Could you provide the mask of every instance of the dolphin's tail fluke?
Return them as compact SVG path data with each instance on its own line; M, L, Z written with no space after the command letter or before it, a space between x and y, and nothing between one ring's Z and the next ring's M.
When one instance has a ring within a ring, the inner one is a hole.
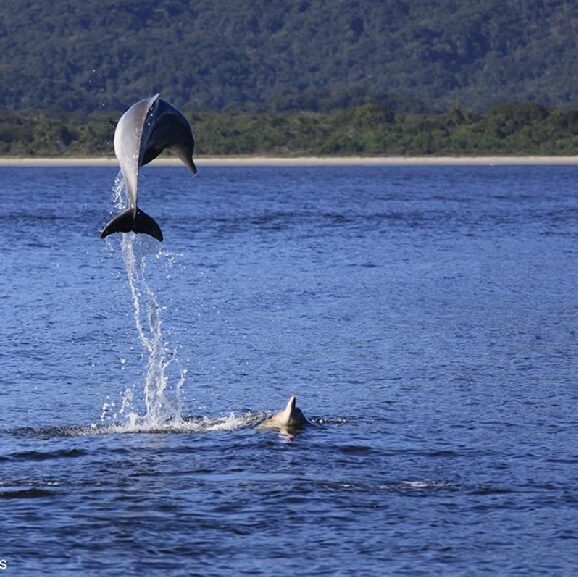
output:
M133 231L136 233L144 233L149 235L162 242L163 240L163 234L159 226L153 218L140 209L137 209L136 217L133 226Z
M104 228L101 233L101 238L104 238L113 233L121 232L126 233L132 231L136 233L144 233L149 235L160 241L163 241L163 235L159 226L153 218L140 209L137 208L135 216L134 209L129 209L111 220Z

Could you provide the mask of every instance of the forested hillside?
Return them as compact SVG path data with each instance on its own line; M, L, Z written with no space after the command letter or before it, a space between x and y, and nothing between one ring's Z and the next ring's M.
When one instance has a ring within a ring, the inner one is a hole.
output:
M570 0L71 0L2 0L0 15L0 108L16 110L120 111L139 98L157 91L183 109L199 111L325 111L374 102L397 112L445 112L457 106L483 112L500 103L529 100L549 106L578 106L577 41L578 3Z

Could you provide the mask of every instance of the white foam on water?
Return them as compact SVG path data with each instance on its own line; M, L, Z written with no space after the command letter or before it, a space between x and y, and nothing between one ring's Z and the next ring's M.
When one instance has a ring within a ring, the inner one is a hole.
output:
M197 433L227 431L232 431L252 427L263 419L263 414L250 412L241 414L232 412L228 415L217 417L185 417L177 421L171 420L164 422L155 422L145 419L128 420L124 423L113 424L102 426L93 425L90 430L84 428L83 435L98 434L157 433Z
M198 416L183 416L178 420L168 420L156 423L144 416L139 416L136 412L129 413L124 422L93 423L89 425L74 425L40 428L20 428L13 431L14 434L19 436L34 437L38 436L51 438L127 434L172 434L218 432L226 432L252 428L270 415L262 412L245 411L241 413L231 412L226 415L214 417Z
M447 489L451 487L449 483L444 481L426 480L405 480L400 483L400 487L403 489L414 489L418 490L441 489Z

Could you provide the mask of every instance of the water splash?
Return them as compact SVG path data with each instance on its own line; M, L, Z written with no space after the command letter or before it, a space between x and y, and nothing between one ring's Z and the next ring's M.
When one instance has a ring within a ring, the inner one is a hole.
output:
M124 423L93 423L89 425L72 425L53 427L24 427L10 430L11 434L17 437L39 437L45 439L82 436L112 435L127 434L178 434L235 431L253 428L271 414L260 412L242 411L244 412L231 412L225 415L213 417L201 416L184 416L178 423L172 422L165 422L158 424L151 423L141 418L134 421L128 420Z
M154 291L147 280L147 255L138 250L140 246L135 233L121 234L120 246L132 299L135 326L146 357L146 371L143 382L145 415L139 415L135 408L135 393L130 387L124 391L120 409L117 413L112 414L112 418L125 417L128 424L134 427L160 427L169 423L174 426L182 422L182 390L187 374L187 369L181 369L179 377L170 383L168 368L177 361L178 348L172 347L164 337L161 314L162 308ZM127 196L122 176L119 172L114 182L113 191L113 201L117 210L127 210ZM105 402L101 422L114 405ZM159 251L156 257L173 259L172 255Z

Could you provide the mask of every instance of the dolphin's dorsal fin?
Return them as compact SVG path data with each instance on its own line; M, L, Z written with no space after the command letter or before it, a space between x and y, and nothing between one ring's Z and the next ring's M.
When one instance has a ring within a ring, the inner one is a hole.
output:
M291 431L293 431L300 429L306 426L308 422L302 412L296 405L296 396L291 396L285 408L281 411L275 414L270 418L265 420L256 426L261 429L269 428Z
M289 400L285 409L281 412L282 418L285 422L289 422L293 418L296 407L296 397L292 395Z
M288 422L291 419L296 406L296 397L292 396L289 400L284 410L283 410L277 414L276 413L276 417L284 422Z

